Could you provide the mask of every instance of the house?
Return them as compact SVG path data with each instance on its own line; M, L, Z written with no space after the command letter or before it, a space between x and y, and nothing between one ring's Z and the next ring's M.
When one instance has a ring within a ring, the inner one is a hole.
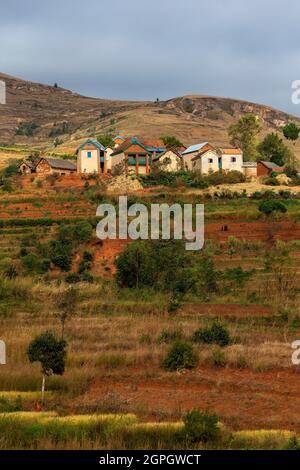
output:
M139 141L143 143L143 144L152 155L152 157L154 157L166 151L167 150L162 140L150 140L138 139Z
M77 169L75 164L67 160L50 158L46 157L41 157L35 167L35 171L34 172L38 175L46 175L55 173L61 175L65 175L75 173Z
M255 162L243 162L242 169L243 167L243 172L246 178L247 177L256 177L257 175L257 163Z
M237 148L221 148L223 149L219 149L219 154L221 158L220 167L220 169L226 172L229 171L236 171L243 172L243 154L241 149Z
M123 137L119 135L117 136L114 138L113 137L114 147L118 147L117 146L122 144L125 140L125 137Z
M30 174L35 172L36 162L30 160L26 160L26 159L22 161L20 165L20 170L22 174Z
M263 161L259 161L257 164L257 176L269 176L274 172L279 173L283 171L283 168L279 166L273 162Z
M126 174L130 173L141 174L147 174L150 172L151 160L151 151L141 142L135 137L128 137L124 142L114 149L111 155L111 165L112 171L117 165L124 164L124 169Z
M91 139L89 138L78 147L76 151L77 157L77 172L80 174L99 174L107 172L107 162L108 158L105 147L99 142L95 139Z
M164 171L174 172L179 171L183 169L183 158L181 154L176 150L172 149L168 149L163 152L158 154L158 155L152 157L152 163L153 165L157 165Z
M204 173L208 173L210 171L218 171L218 156L216 152L216 148L207 142L200 143L190 146L185 150L182 153L184 168L189 171L195 170L199 170ZM201 161L202 155L203 157L203 161Z

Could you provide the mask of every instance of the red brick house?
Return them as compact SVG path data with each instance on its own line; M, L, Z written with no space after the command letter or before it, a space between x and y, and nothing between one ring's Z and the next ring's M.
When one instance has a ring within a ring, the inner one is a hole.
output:
M283 171L283 168L279 166L273 162L263 161L261 161L257 163L257 176L269 176L274 172L279 173Z

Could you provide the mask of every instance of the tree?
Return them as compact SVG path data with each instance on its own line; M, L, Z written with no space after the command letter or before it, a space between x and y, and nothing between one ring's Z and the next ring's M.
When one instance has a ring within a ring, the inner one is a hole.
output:
M181 141L174 136L162 136L161 138L164 144L167 149L177 149L183 147L183 145Z
M283 130L284 137L289 140L295 141L298 139L300 131L300 128L294 123L290 123L285 126L284 126L282 130ZM295 145L295 142L294 143Z
M266 200L262 202L261 202L258 208L260 212L261 212L269 216L274 212L280 212L284 213L288 211L287 210L286 206L281 202L276 200Z
M184 424L185 428L186 436L189 441L194 442L201 441L205 443L208 442L213 442L218 440L220 436L220 430L218 422L219 421L217 415L211 414L207 411L201 411L197 409L194 409L188 412L184 420Z
M40 362L41 366L42 380L42 387L41 391L42 395L42 402L44 402L45 384L46 375L47 376L54 374L59 375L63 375L65 369L66 351L66 342L63 340L58 340L51 332L47 331L34 338L29 345L27 352L28 357L30 362Z
M114 143L112 134L108 133L97 136L98 143L99 142L106 148L114 148L115 144Z
M79 294L77 289L72 285L65 290L61 292L55 294L55 298L54 302L56 311L61 324L61 339L63 340L64 338L65 324L67 320L75 314L78 304L78 298Z
M255 161L257 156L257 137L261 129L260 123L257 117L250 113L248 113L243 116L235 123L230 126L228 132L229 137L231 145L241 148L243 152L245 160Z
M274 133L269 133L257 147L257 150L261 156L265 161L270 161L275 163L280 166L282 166L287 163L291 162L293 155L289 148L285 145L283 141L278 135Z

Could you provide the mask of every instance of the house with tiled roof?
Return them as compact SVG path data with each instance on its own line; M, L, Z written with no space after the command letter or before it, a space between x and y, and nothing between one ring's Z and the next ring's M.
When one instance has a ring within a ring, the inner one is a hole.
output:
M114 146L117 147L117 146L122 144L125 140L125 137L118 135L113 138Z
M134 137L129 137L121 144L117 147L112 150L111 157L112 171L117 165L124 164L124 170L126 174L132 173L139 174L147 174L150 172L151 160L152 153L138 138Z
M110 165L109 158L107 154L104 146L96 139L88 138L78 147L76 151L77 157L77 172L80 174L96 174L107 173Z
M236 171L243 172L243 154L241 149L237 148L220 148L219 151L219 155L221 158L221 169L224 171Z

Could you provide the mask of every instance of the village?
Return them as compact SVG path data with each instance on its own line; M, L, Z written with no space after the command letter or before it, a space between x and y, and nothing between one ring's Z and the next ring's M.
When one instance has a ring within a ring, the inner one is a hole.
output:
M209 142L203 142L191 145L187 147L183 146L177 148L167 147L162 140L146 140L135 137L124 137L119 135L113 138L114 146L106 147L96 139L88 138L76 149L76 160L61 159L44 156L24 159L20 165L20 170L23 175L34 174L41 176L55 173L61 176L70 174L87 175L114 175L118 174L131 175L149 175L155 168L167 172L173 172L184 171L188 172L197 171L204 175L219 172L225 172L236 171L242 173L246 178L265 176L282 172L283 168L273 162L261 160L257 162L251 161L244 161L242 149L236 148L219 148Z

